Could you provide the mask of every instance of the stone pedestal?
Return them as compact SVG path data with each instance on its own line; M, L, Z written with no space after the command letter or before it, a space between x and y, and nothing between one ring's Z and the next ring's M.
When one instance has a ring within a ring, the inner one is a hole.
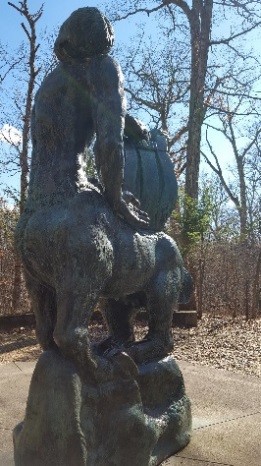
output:
M82 379L73 364L54 351L49 351L42 354L37 364L32 377L24 422L14 428L14 453L16 466L120 466L156 466L169 456L184 447L190 440L191 418L190 403L186 395L182 375L173 357L169 357L150 363L140 365L137 379L123 377L116 380L97 384Z

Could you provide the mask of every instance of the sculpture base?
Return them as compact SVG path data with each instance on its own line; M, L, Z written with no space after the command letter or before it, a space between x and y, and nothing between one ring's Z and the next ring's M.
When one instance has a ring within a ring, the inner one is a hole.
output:
M14 453L16 466L120 466L157 466L165 459L187 445L190 439L191 423L190 403L186 395L182 375L173 357L169 357L139 366L139 375L136 380L128 378L119 378L113 381L96 384L82 379L73 364L54 351L46 351L40 356L32 377L26 411L25 420L14 429Z

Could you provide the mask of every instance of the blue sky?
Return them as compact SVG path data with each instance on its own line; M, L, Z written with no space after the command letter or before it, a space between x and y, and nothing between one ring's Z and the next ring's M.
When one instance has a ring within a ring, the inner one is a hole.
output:
M42 17L38 23L38 32L47 28L47 32L53 31L56 27L60 26L63 22L75 9L86 6L95 6L99 8L103 11L105 6L103 5L110 2L95 0L45 0L44 5L44 12ZM0 0L0 41L7 44L8 48L16 48L24 38L24 33L20 25L22 19L18 12L9 6L7 0ZM133 16L132 19L121 22L117 22L114 26L116 38L116 43L121 45L134 35L135 31L135 24L138 18ZM18 186L19 180L17 176L10 177L10 175L0 175L0 194L1 192L1 184L5 184ZM43 2L39 0L28 0L30 11L37 11ZM261 35L255 34L252 40L254 46L257 50L261 51ZM149 23L146 15L139 15L139 19L146 21L146 25L150 31L154 28L153 23L153 18ZM227 154L227 158L229 162L229 148L224 140L222 142L222 151ZM13 0L14 4L18 4L18 0ZM219 32L222 32L222 28L219 28Z
M96 6L103 12L103 2L98 0L90 0L86 1L82 0L44 0L44 13L37 24L38 28L38 33L46 28L47 32L51 32L62 24L72 12L78 8L89 6ZM25 36L23 31L20 25L22 18L16 10L9 6L7 0L0 0L0 41L5 44L10 48L15 49L24 40ZM133 26L135 19L128 20L123 23L119 22L114 25L115 33L115 42L123 44L133 33ZM19 175L0 174L0 196L1 194L1 187L7 186L18 189L19 183ZM43 2L40 0L28 0L30 11L34 12L39 9ZM13 0L13 4L18 4L18 0Z
M47 0L43 1L39 0L27 0L31 11L37 11L44 2L44 14L38 22L38 29L47 27L47 29L51 32L54 27L61 25L64 20L75 10L78 8L89 6L94 6L100 8L102 12L104 3L105 2L97 0ZM13 46L17 46L24 37L24 33L19 25L21 17L18 12L9 6L7 0L0 0L0 36L1 40ZM116 40L124 41L127 35L131 34L131 21L127 21L123 23L118 22L115 26ZM13 0L13 4L18 4L18 0Z

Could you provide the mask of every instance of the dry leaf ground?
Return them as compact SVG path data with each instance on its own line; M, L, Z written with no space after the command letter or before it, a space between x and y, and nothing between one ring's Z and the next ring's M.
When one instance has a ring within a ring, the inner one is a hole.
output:
M260 338L261 320L259 319L246 322L243 318L232 319L225 317L217 317L215 318L205 315L195 328L189 329L173 328L173 335L175 344L173 353L176 358L191 362L197 364L201 364L260 377L261 372L260 357ZM0 337L0 364L4 364L10 362L35 360L40 355L41 351L36 339L34 330L29 328L21 328L9 332L1 332ZM94 323L90 328L90 332L92 341L98 341L106 337L106 328L100 323ZM140 339L146 334L146 325L142 322L138 322L136 326L136 338Z

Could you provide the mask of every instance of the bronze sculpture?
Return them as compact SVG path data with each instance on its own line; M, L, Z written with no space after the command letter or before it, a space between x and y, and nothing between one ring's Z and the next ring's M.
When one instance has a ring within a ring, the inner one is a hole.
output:
M135 406L140 398L134 381L139 375L135 364L153 363L166 356L172 348L171 325L173 311L177 305L182 285L184 271L181 257L175 242L163 232L152 232L147 229L149 219L146 213L140 210L136 199L129 193L127 197L133 202L127 204L122 190L123 176L123 136L125 117L124 93L120 68L107 54L113 42L113 32L110 23L96 8L82 8L73 13L61 28L54 48L61 63L47 76L36 95L32 121L32 140L33 146L30 185L25 211L19 221L16 231L16 246L24 265L27 283L36 319L37 338L45 352L37 367L47 372L46 360L56 361L58 372L68 366L85 386L110 383L117 385L117 380L130 380L135 394ZM137 293L143 297L149 316L149 331L143 342L135 343L133 335L130 313L124 305L124 299ZM91 347L88 336L88 326L91 314L100 297L108 299L105 312L111 336L97 348ZM82 171L81 160L85 149L93 140L96 134L95 154L102 190L90 185ZM149 460L157 435L142 415L138 413L134 419L144 437L144 451L137 452L137 465L153 464ZM16 463L26 465L29 457L21 438L30 435L30 429L21 426L15 431ZM187 443L189 436L189 405L182 390L180 396L184 398L185 428L180 447ZM99 459L87 459L85 452L78 464L107 464L102 455ZM127 414L124 423L132 426ZM39 456L37 464L46 464ZM116 457L121 458L123 454L120 449ZM156 456L161 459L166 453ZM97 395L97 406L101 398ZM30 425L30 418L24 425ZM95 450L93 443L89 450Z

